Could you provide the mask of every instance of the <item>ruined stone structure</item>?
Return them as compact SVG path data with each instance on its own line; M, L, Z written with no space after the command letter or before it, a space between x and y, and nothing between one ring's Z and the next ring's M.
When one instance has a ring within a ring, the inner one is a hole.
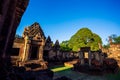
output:
M52 49L53 42L51 40L50 36L48 36L45 42L45 45L44 50L48 51Z
M112 58L116 59L120 67L120 44L115 43L113 42L111 37L109 37L109 48L102 48L102 52L104 52L108 54L106 55L110 58Z
M120 44L117 44L113 43L112 39L109 37L109 39L110 49L109 47L110 52L115 51L120 51Z
M56 58L60 60L61 53L60 52L60 45L58 40L57 39L53 47L53 51L56 53L55 57L58 57Z
M23 34L23 35L24 36L15 38L13 46L13 49L11 51L11 56L13 65L22 66L27 67L26 69L30 70L26 65L36 64L41 66L42 65L44 66L40 69L44 69L48 67L46 65L47 63L47 62L61 62L70 61L70 60L78 58L78 53L70 51L64 51L60 50L60 45L58 40L57 39L54 45L52 41L51 40L50 36L49 35L47 39L46 39L44 34L39 24L38 23L34 23L34 24L30 26L25 28ZM44 61L48 61L46 62Z
M24 61L32 59L37 59L41 61L43 61L43 48L45 44L45 37L43 32L38 23L34 23L34 24L26 28L25 29L23 33L24 43L24 49L23 54L19 54L21 55L21 60Z
M63 62L61 61L65 62L63 61L68 61L74 58L76 58L76 55L77 53L70 51L63 51L60 49L60 45L58 40L57 39L54 45L53 42L52 42L50 37L48 35L48 39L47 37L44 49L44 53L42 54L45 56L43 56L46 61L59 62Z
M13 49L11 51L11 56L13 65L21 66L25 66L26 68L26 65L35 63L37 64L44 65L45 68L47 68L46 64L48 63L46 62L44 61L53 61L51 62L56 61L61 61L66 58L71 58L73 53L69 52L64 52L60 50L60 47L59 42L57 39L54 45L53 42L52 43L51 39L49 35L47 39L46 39L44 34L39 24L38 23L34 23L34 24L30 26L25 28L23 34L23 36L19 38L20 37L16 38L15 38L13 46Z
M91 63L93 59L96 60L102 64L103 62L104 55L101 50L97 51L92 51L91 52L90 47L81 47L79 54L80 64L83 65L87 65L85 61L86 58L88 61L88 65L91 66Z
M50 36L48 36L45 42L44 51L43 57L45 61L46 59L46 62L49 58L53 56L52 54L50 56L50 53L53 53L52 50L53 46L53 42L51 40Z
M41 66L41 69L46 69L47 67L47 61L46 63L43 59L43 53L45 42L45 36L39 24L35 22L34 24L30 26L25 28L23 34L22 38L17 38L14 40L13 49L11 52L11 54L14 54L12 55L11 56L14 64L18 66L25 66L26 68L26 65L36 64Z
M115 58L113 59L117 60L119 67L120 65L120 44L117 44L113 43L112 39L109 37L109 41L110 47L108 49L109 54L108 55L109 58Z
M43 52L44 57L43 55L45 61L53 61L51 62L58 61L58 62L61 61L59 62L64 61L62 62L67 61L68 61L74 58L77 58L78 56L76 52L68 51L63 51L60 49L60 45L58 40L57 39L54 45L52 41L51 40L51 39L49 35L45 42L44 53Z
M53 74L53 72L49 70L35 71L25 71L27 70L23 67L15 67L11 65L11 58L8 56L12 55L11 52L14 39L14 38L16 31L17 28L20 22L22 16L24 12L25 11L28 4L29 0L0 0L0 79L3 80L39 80L37 79L42 80L52 80ZM23 41L24 43L24 37L22 41L20 38L18 42L22 42ZM36 64L34 67L37 66ZM18 49L15 50L18 51ZM41 57L40 59L42 59Z
M11 50L14 39L14 34L15 36L16 29L18 26L20 22L22 16L28 4L28 0L0 0L0 56L4 56L9 54L10 50Z
M84 72L90 74L96 74L94 75L99 74L100 74L100 75L108 72L109 74L109 72L113 73L117 72L119 68L116 60L112 58L106 58L104 54L101 50L96 51L92 51L91 52L90 47L83 47L80 49L79 56L79 61L78 59L77 63L74 64L74 68L73 68L76 72L76 70L82 72ZM85 57L86 55L84 54L88 54L87 57Z
M47 40L46 41L44 50L44 54L43 54L46 60L49 61L47 60L52 60L59 59L61 54L60 49L59 41L57 39L54 45L53 46L53 42L52 42L50 37L48 36Z

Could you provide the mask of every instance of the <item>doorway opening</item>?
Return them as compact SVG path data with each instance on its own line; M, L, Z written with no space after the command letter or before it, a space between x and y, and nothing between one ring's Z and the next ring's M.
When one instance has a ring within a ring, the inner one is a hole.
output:
M19 52L20 48L12 48L11 51L11 56L19 56Z
M49 60L49 51L48 50L44 50L43 57L44 60L47 61Z
M30 56L30 60L33 60L38 59L38 46L32 46L31 55Z

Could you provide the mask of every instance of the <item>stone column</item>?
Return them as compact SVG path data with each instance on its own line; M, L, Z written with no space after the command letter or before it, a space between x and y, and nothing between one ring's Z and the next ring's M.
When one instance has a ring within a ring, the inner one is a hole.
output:
M25 61L26 61L30 58L28 57L30 54L30 44L28 42L27 45L25 56Z
M100 63L103 64L103 58L104 60L103 54L104 53L100 52Z
M57 49L56 51L57 59L59 55L59 51Z
M98 51L96 54L96 60L100 61L100 53Z
M88 53L88 54L89 66L91 66L91 61L92 57L91 59L92 55L90 50Z
M43 61L43 46L40 46L39 49L39 55L38 53L39 57L39 60L42 61Z
M79 60L80 58L81 65L84 65L84 57L83 52L80 51L79 56Z
M38 56L39 54L39 59L40 61L44 61L43 58L43 48L45 44L44 40L43 39L39 48L39 52Z
M22 57L22 61L26 61L28 59L28 55L30 51L30 41L28 36L26 36L25 39L25 44L23 56L20 57Z

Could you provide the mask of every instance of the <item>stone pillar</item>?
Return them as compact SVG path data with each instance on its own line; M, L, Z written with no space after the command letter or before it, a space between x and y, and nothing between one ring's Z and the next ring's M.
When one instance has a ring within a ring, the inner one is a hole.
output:
M28 55L30 52L30 41L28 36L26 36L25 39L25 44L23 56L20 57L22 57L22 61L26 61L28 59Z
M42 61L43 61L43 46L40 46L39 49L39 60Z
M88 54L89 66L91 66L91 62L92 56L91 51L89 51Z
M100 63L103 64L103 61L104 57L102 51L100 54Z
M30 58L28 57L30 54L30 44L28 42L27 45L25 56L25 61L26 61Z
M98 51L96 54L96 60L100 61L100 53Z
M79 57L81 65L84 65L84 53L80 51L79 53Z
M44 61L43 58L43 51L44 43L45 43L43 39L42 42L39 48L39 59L40 61Z
M60 61L60 51L58 49L56 53L57 55L57 57Z
M62 52L62 58L65 59L65 54L66 53Z
M1 10L0 13L1 11L0 16L0 56L6 56L10 55L9 52L11 51L14 39L15 33L20 21L23 14L26 8L29 1L27 0L11 0L13 1L9 0L0 0L1 9L0 10Z

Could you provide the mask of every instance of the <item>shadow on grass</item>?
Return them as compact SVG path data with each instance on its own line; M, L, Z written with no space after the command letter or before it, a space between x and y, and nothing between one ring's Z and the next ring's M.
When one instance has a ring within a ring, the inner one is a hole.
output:
M50 69L59 68L60 67L64 67L64 65L56 65L48 68Z
M120 80L120 68L118 72L114 74L110 73L111 74L106 74L107 80Z

